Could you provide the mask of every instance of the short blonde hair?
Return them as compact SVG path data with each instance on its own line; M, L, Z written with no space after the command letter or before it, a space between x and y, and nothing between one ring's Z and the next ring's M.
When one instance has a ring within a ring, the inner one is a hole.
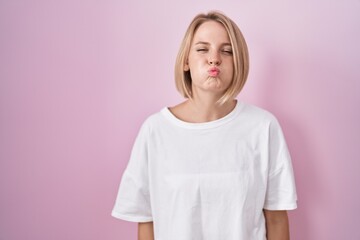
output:
M188 98L192 101L192 81L190 71L185 71L184 68L186 64L191 46L192 41L196 31L201 24L208 21L216 21L223 25L229 35L230 41L232 47L233 55L234 72L232 80L229 87L228 87L223 95L218 101L219 105L223 104L229 100L234 99L239 94L246 82L249 70L249 60L247 44L238 26L229 18L222 13L216 11L212 11L207 14L199 14L193 19L188 28L183 39L176 59L175 70L175 79L176 87L183 97Z

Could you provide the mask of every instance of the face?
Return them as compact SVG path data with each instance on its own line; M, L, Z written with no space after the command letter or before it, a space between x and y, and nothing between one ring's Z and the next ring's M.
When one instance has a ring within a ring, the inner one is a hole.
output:
M191 45L187 63L184 68L185 72L189 70L192 80L192 89L195 94L198 91L204 91L211 92L215 94L223 94L230 84L233 76L234 67L233 66L233 58L232 49L229 37L226 30L222 24L214 21L207 21L200 25L194 35Z

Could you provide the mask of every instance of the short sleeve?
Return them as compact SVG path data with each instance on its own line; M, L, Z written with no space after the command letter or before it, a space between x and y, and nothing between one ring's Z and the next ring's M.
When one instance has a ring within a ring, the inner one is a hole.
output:
M281 128L276 118L274 117L271 122L269 126L269 136L268 143L269 171L265 202L264 209L271 210L291 210L297 208L297 198L294 175L293 170L291 159L283 133Z
M148 128L145 122L141 127L133 146L128 164L122 176L114 207L111 214L113 217L124 220L134 222L148 222L152 221L152 213L151 209L149 188L148 169Z

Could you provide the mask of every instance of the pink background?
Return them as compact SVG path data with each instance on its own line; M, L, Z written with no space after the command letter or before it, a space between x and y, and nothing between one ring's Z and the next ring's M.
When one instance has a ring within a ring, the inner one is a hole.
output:
M2 0L0 4L0 234L0 240L129 239L136 239L137 224L114 219L110 216L120 179L129 157L131 147L140 125L149 114L182 101L175 89L173 78L173 66L180 42L187 26L195 14L217 8L236 21L242 30L249 45L251 60L251 71L248 82L239 98L267 109L276 115L283 127L293 159L299 196L298 209L290 213L292 239L319 240L359 239L360 157L359 151L360 121L360 1L311 0L299 1L221 1L221 4L214 1L130 1L126 3L112 0L96 1L48 1Z

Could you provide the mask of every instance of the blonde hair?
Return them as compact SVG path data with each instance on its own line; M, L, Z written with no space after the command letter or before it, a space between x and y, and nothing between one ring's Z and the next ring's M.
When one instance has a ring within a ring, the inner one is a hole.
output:
M199 14L193 19L188 28L183 39L176 59L175 70L175 79L176 87L183 97L188 98L192 101L192 81L190 71L186 71L184 70L189 54L192 41L196 31L201 24L208 21L216 21L223 25L229 35L231 46L232 46L234 71L232 80L229 87L228 87L223 95L217 102L217 103L221 105L234 98L239 94L246 82L249 70L249 60L247 44L238 26L229 18L222 13L216 11L212 11L207 14Z

